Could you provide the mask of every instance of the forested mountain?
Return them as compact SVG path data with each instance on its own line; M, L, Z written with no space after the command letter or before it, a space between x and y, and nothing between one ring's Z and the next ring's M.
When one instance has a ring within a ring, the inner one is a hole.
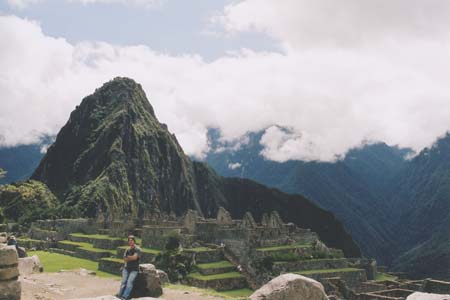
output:
M212 129L209 133L209 138L212 150L208 155L206 160L220 175L248 178L290 193L303 195L321 207L334 213L341 220L357 242L365 255L375 257L384 262L389 262L392 258L389 250L394 243L393 235L386 225L388 217L383 210L383 200L379 198L378 192L387 189L393 177L404 167L406 150L390 147L382 143L367 145L361 148L349 151L345 159L331 163L315 162L291 161L280 163L264 159L260 154L263 149L259 142L263 132L249 134L246 142L237 147L231 144L223 144L219 142L219 132Z
M48 195L41 201L48 204L48 213L60 217L94 217L101 213L113 218L122 218L125 214L131 217L142 217L151 212L173 212L180 216L188 209L198 210L199 214L208 217L215 217L220 205L229 210L234 218L241 217L250 209L258 221L263 213L278 210L284 220L315 231L330 246L340 248L349 256L360 256L359 249L334 215L318 207L302 196L288 195L248 180L223 179L204 163L191 161L184 153L173 134L168 131L167 126L159 122L150 103L140 85L128 78L117 78L104 85L82 101L71 114L69 120L60 131L32 176L33 181L0 187L0 206L8 205L13 202L22 203L30 202L27 196L34 187L43 191L38 195ZM4 209L6 217L17 221L19 217ZM53 194L58 203L54 206ZM47 194L47 187L52 192Z

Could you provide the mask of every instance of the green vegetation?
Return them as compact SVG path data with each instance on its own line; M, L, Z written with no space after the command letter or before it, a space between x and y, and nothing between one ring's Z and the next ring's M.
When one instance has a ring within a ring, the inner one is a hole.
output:
M101 260L111 261L112 262L119 263L123 264L124 263L123 259L111 257L109 258L102 258Z
M161 252L156 256L155 261L157 266L165 271L168 275L170 282L178 282L187 276L188 273L192 271L193 265L192 260L192 256L182 251L180 251L180 247L176 246L173 241L169 241L165 246L165 250Z
M375 280L376 281L394 280L398 279L396 278L398 277L385 273L377 273Z
M35 251L27 253L31 256L36 255L39 257L40 261L44 268L44 272L50 272L48 273L58 272L61 270L71 270L83 268L88 270L93 271L100 277L119 278L118 276L104 272L98 270L98 263L90 260L78 258L61 254L42 251Z
M193 252L197 253L200 252L204 252L215 251L215 249L213 249L205 247L197 247L195 248L191 248L183 249L183 251L188 252Z
M325 273L335 273L339 272L340 273L349 272L360 271L360 269L352 268L342 268L340 269L328 269L312 270L296 272L294 273L301 275L322 274Z
M76 242L65 240L57 243L76 246L78 248L88 251L98 253L102 253L107 252L111 254L112 255L116 255L116 251L111 249L102 249L93 247L93 245L89 243L85 242Z
M271 247L257 248L256 251L265 252L279 251L286 250L293 250L301 248L310 248L311 246L312 245L302 244L297 244L295 245L289 245L277 246Z
M228 261L220 261L218 262L201 264L197 264L196 267L200 269L216 269L223 268L234 267L234 265Z
M199 273L192 273L187 276L188 277L200 280L205 280L205 281L221 279L234 278L239 278L244 276L238 272L229 272L227 273L223 273L211 275L202 275Z
M33 221L40 219L49 219L57 216L57 209L58 201L46 185L40 182L32 180L27 180L29 181L0 186L0 206L2 209L5 220L12 222L17 222L22 225L28 225Z
M91 234L75 233L71 233L70 236L82 238L92 239L107 240L115 241L119 240L123 241L127 241L127 239L125 238L109 237L111 236L100 234Z

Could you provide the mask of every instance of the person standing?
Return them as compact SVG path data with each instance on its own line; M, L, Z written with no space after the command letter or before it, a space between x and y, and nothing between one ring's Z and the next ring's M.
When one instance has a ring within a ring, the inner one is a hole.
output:
M124 254L124 262L125 264L122 273L122 279L120 288L119 292L117 296L122 299L127 299L125 300L131 299L130 296L133 288L134 282L138 274L139 268L139 261L141 254L141 250L136 244L136 240L134 236L130 235L128 238L128 242L129 248L127 248Z

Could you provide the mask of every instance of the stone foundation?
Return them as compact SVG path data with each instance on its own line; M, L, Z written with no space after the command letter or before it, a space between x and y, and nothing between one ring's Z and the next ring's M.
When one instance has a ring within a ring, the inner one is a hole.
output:
M21 296L21 283L17 280L19 275L18 264L18 257L14 246L4 246L0 245L0 300L20 300Z

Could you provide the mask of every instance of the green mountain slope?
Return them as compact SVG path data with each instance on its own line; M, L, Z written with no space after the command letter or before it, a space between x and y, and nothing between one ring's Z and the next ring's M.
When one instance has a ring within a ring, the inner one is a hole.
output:
M209 137L213 150L205 160L223 176L235 176L251 179L266 185L278 188L285 192L303 195L321 207L332 212L340 219L359 245L365 255L376 258L382 262L388 263L394 259L391 249L395 241L394 236L387 225L389 221L385 209L385 196L380 197L380 193L389 190L392 178L402 170L406 163L404 157L406 150L390 147L382 143L368 145L362 148L351 150L343 160L332 163L289 161L280 163L264 159L260 154L263 149L259 142L263 133L249 133L248 141L236 150L233 144L224 144L219 142L219 132L215 130L210 130Z
M93 217L102 212L113 218L123 217L124 214L134 217L141 217L150 212L174 212L179 216L188 209L195 209L202 215L209 217L216 215L219 206L223 206L231 211L233 217L241 217L249 207L257 216L272 210L279 210L286 222L293 222L317 232L328 245L343 249L348 256L358 256L361 252L333 215L317 207L301 196L288 196L278 191L274 191L250 181L235 181L231 184L202 163L192 162L183 152L176 139L157 118L140 85L128 78L116 78L95 91L95 93L85 98L82 102L72 113L69 120L59 133L31 178L45 183L59 199L60 205L59 213L66 217L83 216ZM264 195L265 201L258 200ZM236 196L233 191L241 191ZM291 213L284 215L285 210ZM239 206L235 203L239 198Z

